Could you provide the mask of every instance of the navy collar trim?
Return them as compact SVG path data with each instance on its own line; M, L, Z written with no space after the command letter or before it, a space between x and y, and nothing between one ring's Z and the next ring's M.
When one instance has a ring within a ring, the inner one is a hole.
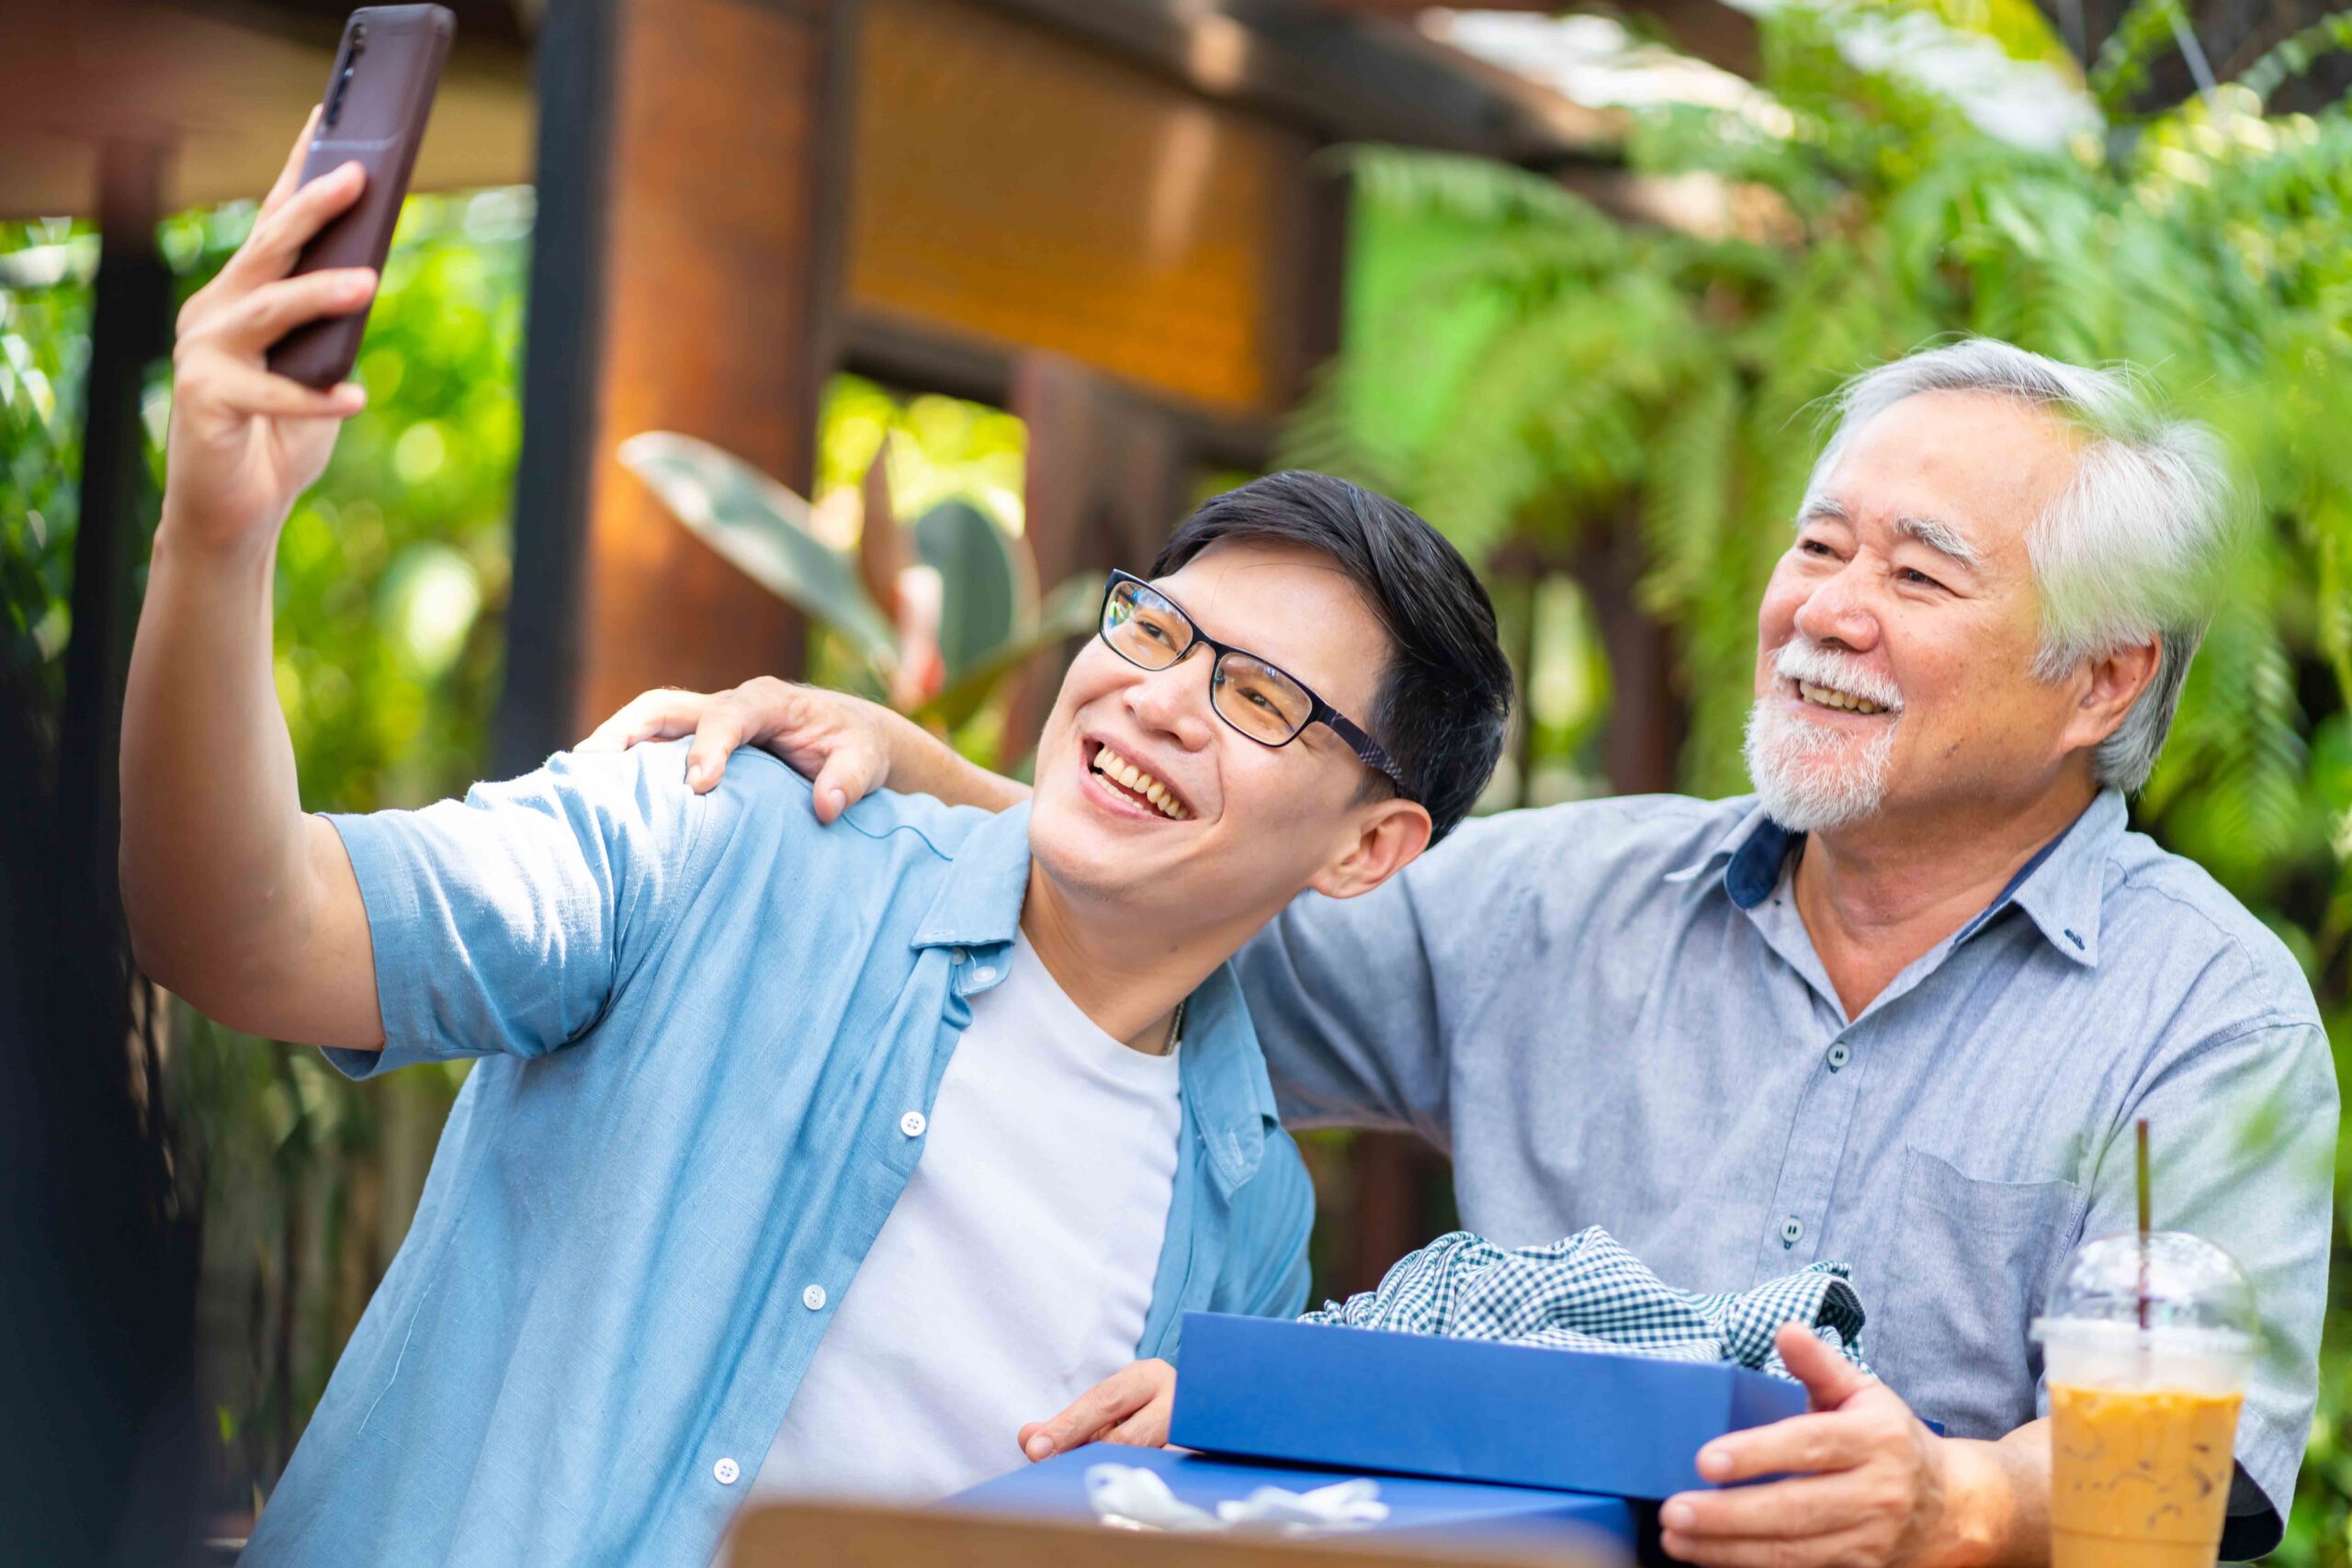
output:
M1950 939L1954 946L1975 933L2012 903L2025 911L2056 951L2075 963L2096 967L2106 866L2115 843L2128 828L2128 811L2120 790L2104 789L2082 814L2033 854L1988 906ZM1671 881L1693 881L1720 861L1723 888L1737 908L1753 910L1778 887L1788 856L1801 846L1804 837L1775 822L1760 804L1751 808L1701 861L1668 874Z

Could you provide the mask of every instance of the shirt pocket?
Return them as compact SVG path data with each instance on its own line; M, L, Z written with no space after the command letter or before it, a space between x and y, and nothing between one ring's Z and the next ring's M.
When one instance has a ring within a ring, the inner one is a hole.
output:
M2087 1211L2088 1193L2072 1181L2012 1182L1973 1179L1935 1155L1906 1147L1889 1278L1866 1352L1884 1381L1922 1416L1940 1422L1951 1437L1996 1438L2035 1418L2040 1357L2029 1339L2030 1325Z

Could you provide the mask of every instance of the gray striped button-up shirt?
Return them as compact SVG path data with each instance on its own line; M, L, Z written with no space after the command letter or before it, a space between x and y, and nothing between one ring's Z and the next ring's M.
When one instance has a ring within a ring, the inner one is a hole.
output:
M2152 1119L2157 1224L2194 1231L2231 1249L2255 1281L2269 1339L2238 1430L2240 1470L2224 1555L2252 1555L2275 1544L2310 1429L2327 1265L2337 1100L2333 1062L2306 980L2283 943L2200 869L2128 829L2123 798L2106 792L1983 914L1908 967L1849 1020L1799 919L1788 884L1800 845L1747 798L1623 797L1475 820L1376 894L1343 903L1306 895L1246 949L1238 968L1289 1122L1413 1129L1452 1153L1464 1224L1510 1247L1600 1224L1677 1287L1736 1292L1827 1258L1849 1262L1868 1316L1861 1351L1897 1393L1955 1436L1997 1438L2048 1409L2029 1325L2078 1241L2134 1224L2132 1122Z

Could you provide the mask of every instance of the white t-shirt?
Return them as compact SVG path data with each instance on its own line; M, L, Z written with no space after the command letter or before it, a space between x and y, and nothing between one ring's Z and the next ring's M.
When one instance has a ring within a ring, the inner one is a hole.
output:
M1177 1055L1147 1056L1106 1034L1062 992L1023 935L1017 940L1004 980L972 998L972 1018L942 1077L918 1166L838 1306L756 1478L752 1495L845 1495L914 1503L934 1501L1024 1463L1015 1438L1020 1425L1049 1416L1135 1357L1150 1302L1176 1172L1182 1122Z

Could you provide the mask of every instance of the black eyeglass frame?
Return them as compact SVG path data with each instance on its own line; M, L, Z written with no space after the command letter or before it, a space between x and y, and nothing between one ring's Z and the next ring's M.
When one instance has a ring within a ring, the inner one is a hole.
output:
M1402 799L1415 799L1394 759L1362 728L1330 705L1304 682L1264 657L1206 636L1193 616L1166 593L1143 578L1114 569L1109 576L1097 625L1097 637L1112 652L1135 667L1149 671L1170 669L1184 661L1196 648L1206 646L1214 654L1209 669L1210 708L1224 724L1252 742L1276 750L1290 744L1314 724L1322 723L1341 739L1364 764L1387 778ZM1310 715L1290 736L1280 741L1268 741L1250 733L1224 713L1216 701L1216 669L1228 655L1250 660L1297 686L1312 705ZM1109 617L1114 598L1122 583L1129 584L1160 601L1182 616L1192 636L1164 666L1147 666L1117 646L1109 636Z

